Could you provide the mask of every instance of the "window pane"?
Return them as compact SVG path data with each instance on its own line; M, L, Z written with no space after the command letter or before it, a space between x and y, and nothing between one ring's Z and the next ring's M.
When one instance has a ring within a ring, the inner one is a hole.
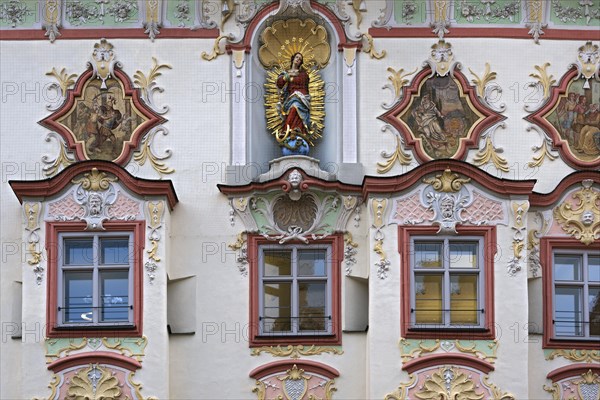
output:
M600 257L594 256L588 256L588 279L589 281L598 282L600 281Z
M415 317L415 324L443 324L442 313L443 306L442 297L442 287L443 275L434 274L415 274Z
M478 242L466 242L464 243L450 243L449 247L450 255L450 268L461 268L474 269L478 268L477 262L478 254Z
M298 250L298 275L303 276L325 276L326 274L327 250L323 249L314 249L310 250Z
M101 255L101 264L129 264L129 242L128 238L112 238L108 239L100 239Z
M291 260L292 254L291 250L264 250L264 276L291 276Z
M415 242L414 246L415 256L415 268L442 268L441 256L442 252L442 243L420 242Z
M129 321L129 287L128 270L121 271L101 271L100 275L101 285L101 321Z
M64 239L64 265L93 265L93 238L87 239Z
M474 274L467 275L450 275L450 324L457 324L478 325L478 317L480 313L477 309L478 307L478 275Z
M557 336L582 336L583 334L582 314L581 303L581 289L579 288L557 287L555 293L555 330Z
M589 287L589 316L590 336L600 336L600 288L597 287L593 288Z
M300 331L323 331L327 329L327 325L326 324L329 320L325 314L326 310L326 283L299 283L299 318L300 316L299 326Z
M581 256L575 255L554 255L554 268L555 280L566 281L581 281Z
M278 332L287 332L291 331L291 283L271 283L262 285L264 294L263 301L264 310L263 333Z
M92 272L66 271L64 275L64 323L70 323L74 322L83 323L93 323L93 308L92 297L93 293L92 276Z

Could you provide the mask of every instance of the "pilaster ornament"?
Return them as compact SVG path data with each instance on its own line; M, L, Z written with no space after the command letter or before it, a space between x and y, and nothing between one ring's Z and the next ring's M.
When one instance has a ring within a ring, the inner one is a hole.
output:
M25 230L27 233L27 251L31 257L27 259L27 262L33 269L36 279L37 285L41 285L44 274L44 267L41 265L42 261L42 252L36 248L39 242L40 218L42 207L42 203L38 202L26 202L23 204L23 208L25 223Z
M510 227L513 232L513 237L512 246L513 254L508 263L507 269L510 276L515 276L522 268L521 263L522 257L522 252L525 246L525 236L526 228L525 220L529 207L529 203L527 200L520 202L515 201L511 203L511 209L513 216L513 225Z
M553 214L557 222L565 232L579 240L586 245L592 244L596 239L600 238L600 192L592 188L593 180L584 180L582 183L582 189L572 194L572 198L576 201L573 203L566 201L556 207Z
M43 12L43 22L42 27L46 29L45 35L49 38L50 42L54 42L57 37L61 35L59 31L61 24L61 11L62 7L61 0L46 0L44 5Z
M587 41L585 45L581 46L578 50L577 60L574 65L577 69L580 75L585 81L583 88L588 90L590 87L589 80L593 78L596 80L600 80L600 53L598 45L593 45L591 41Z
M526 0L526 21L525 26L530 29L528 34L532 36L536 44L540 44L539 43L540 36L544 35L543 29L547 28L547 23L544 23L544 7L546 0Z
M536 211L534 220L539 223L539 229L530 229L528 233L528 239L527 243L529 271L529 277L534 278L541 276L542 270L540 258L540 249L539 251L540 238L546 234L551 224L551 216L546 216L544 212Z
M345 273L348 277L352 272L352 268L356 263L356 257L358 244L353 241L353 237L351 233L347 232L344 236L344 255Z
M151 284L153 284L156 275L155 273L159 266L158 263L162 260L157 256L158 248L158 243L161 239L160 229L162 226L165 204L163 201L148 201L146 204L147 208L148 228L150 230L149 239L151 247L147 251L148 255L148 259L144 265Z
M580 362L589 363L596 363L600 362L600 350L584 350L570 349L558 349L554 350L545 350L545 356L546 360L553 360L556 358L561 357L573 362L582 363Z
M230 249L237 252L236 257L236 263L237 261L239 271L242 276L248 276L248 266L247 243L247 235L244 231L237 235L236 242L227 245Z
M450 22L451 14L450 10L451 4L451 0L433 0L433 20L430 25L433 28L432 33L436 34L440 40L443 40L445 34L449 33Z
M160 34L159 28L161 27L160 22L160 4L158 0L145 0L145 19L143 25L145 29L144 33L148 34L148 35L152 42L158 34Z
M274 357L283 357L295 359L298 359L302 357L320 355L326 353L334 355L340 355L344 354L343 350L339 347L311 345L309 348L302 345L289 345L284 347L280 346L264 346L257 348L253 348L251 351L251 356L259 356L263 353L271 354Z
M380 154L386 160L383 162L377 162L377 171L380 175L389 172L397 162L401 166L410 164L412 160L412 156L404 151L404 141L399 132L398 132L389 125L384 125L381 129L382 133L389 130L394 135L396 144L395 150L393 152L389 152L382 150Z
M375 243L372 250L379 256L379 260L374 264L377 268L377 277L383 280L387 278L389 270L390 263L384 250L383 249L383 245L385 236L381 229L385 226L384 218L387 209L388 199L372 199L371 204L373 215L373 228L375 228L374 239Z

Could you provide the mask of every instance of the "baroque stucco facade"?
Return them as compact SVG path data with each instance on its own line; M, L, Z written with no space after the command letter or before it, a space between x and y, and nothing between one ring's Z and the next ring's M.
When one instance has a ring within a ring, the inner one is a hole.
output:
M600 126L592 121L567 131L569 92L586 97L585 118L592 119L595 104L600 104L599 2L515 0L479 1L410 0L324 1L132 1L84 2L2 0L1 55L2 265L1 271L1 398L70 398L80 394L138 398L245 398L422 399L461 394L468 398L525 399L597 398L600 384L599 350L592 333L597 320L588 320L587 338L557 338L553 321L553 259L556 249L596 257L600 234ZM61 311L60 234L85 235L125 232L133 236L130 327L64 326ZM329 54L318 72L323 81L323 130L308 156L282 156L265 118L269 75L258 49L275 40L296 36L309 19L316 27L305 35L328 45ZM332 259L327 304L331 329L320 335L261 335L261 246L298 247L306 243L330 246ZM421 236L433 241L476 237L484 243L477 302L480 323L472 329L434 328L416 329L413 319L415 290L411 240ZM97 96L129 119L101 141L78 136L87 129L85 113ZM449 123L426 130L417 117L426 92L437 96L437 107ZM585 283L591 305L596 285L589 271ZM305 225L289 221L296 213ZM276 26L271 39L262 33ZM438 88L450 81L454 89Z

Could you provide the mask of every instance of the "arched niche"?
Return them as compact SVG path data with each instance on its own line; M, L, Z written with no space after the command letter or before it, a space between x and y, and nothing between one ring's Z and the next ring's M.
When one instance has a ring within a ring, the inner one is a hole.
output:
M258 13L252 22L248 25L244 39L240 43L228 45L228 50L232 55L232 88L243 88L240 101L232 101L232 132L231 171L227 175L227 184L241 184L248 183L258 175L269 171L270 161L282 157L281 149L273 136L267 129L265 114L265 84L268 70L260 63L258 51L262 44L261 35L264 30L276 21L284 19L311 19L325 28L331 52L329 62L320 72L325 87L325 126L323 135L310 150L309 156L319 160L319 165L322 170L337 174L342 164L357 164L357 145L356 92L357 88L356 73L356 51L360 49L360 42L349 40L341 22L330 9L320 4L310 3L312 14L299 7L292 12L278 13L278 4L274 3Z

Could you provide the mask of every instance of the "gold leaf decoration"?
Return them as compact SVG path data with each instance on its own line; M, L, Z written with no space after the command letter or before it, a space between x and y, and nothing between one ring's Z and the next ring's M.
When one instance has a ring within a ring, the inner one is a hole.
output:
M257 400L265 400L266 396L266 388L265 384L261 381L257 380L255 383L256 386L252 389L252 392L257 394Z
M483 97L485 92L485 88L487 84L496 79L496 72L490 72L490 64L485 62L485 70L481 78L474 72L469 68L469 72L475 77L471 81L476 85L478 96Z
M292 56L297 53L301 53L307 70L315 67L320 69L324 67L328 64L331 53L331 49L328 40L328 35L326 29L311 19L302 20L298 19L290 19L276 21L261 33L261 43L263 43L258 52L259 60L264 67L268 69L278 67L281 69L286 69L290 67L290 61Z
M535 151L539 151L538 155L533 156L533 161L529 162L528 165L531 168L540 167L543 163L547 157L550 161L557 159L557 156L553 155L550 150L548 146L549 146L547 140L544 139L541 146L534 146L533 149Z
M402 89L402 87L408 84L409 80L404 78L413 74L417 71L416 67L414 71L404 74L404 69L401 68L397 71L392 68L393 67L388 67L387 70L391 75L387 77L392 83L394 90L396 99L400 97Z
M156 262L160 262L161 258L157 256L158 246L158 241L156 240L150 240L152 247L151 249L147 250L148 255L149 254L148 258L153 260Z
M77 184L81 183L83 190L100 191L104 191L108 189L111 182L116 182L118 179L115 177L110 177L104 172L99 172L97 168L92 168L91 172L86 174L81 178L72 180L72 184Z
M412 158L411 156L403 151L401 139L399 135L395 135L396 143L395 151L393 153L389 153L382 151L381 156L387 160L384 162L377 162L377 173L383 174L389 172L397 162L401 165L407 165L411 162Z
M558 357L562 357L568 360L576 362L596 363L600 362L600 350L581 350L573 349L569 350L565 349L558 349L552 351L545 359L552 360Z
M335 347L325 347L312 345L306 348L302 345L289 345L285 347L277 346L265 346L258 348L253 348L251 352L251 356L258 356L263 352L271 354L274 357L289 357L294 359L298 359L302 356L311 356L326 353L337 355L343 354L343 350Z
M543 88L543 97L544 99L548 98L550 94L550 90L551 86L555 84L557 80L553 79L553 75L548 75L547 68L552 64L548 63L544 63L541 67L537 65L533 67L538 71L538 74L533 73L528 76L535 78Z
M118 379L112 375L110 371L96 364L91 365L87 368L81 369L71 378L71 382L67 392L66 400L99 400L117 398L121 395L121 391Z
M423 382L423 387L419 392L415 393L416 397L423 400L440 399L445 400L450 399L473 400L481 400L486 395L483 392L477 393L475 383L465 373L460 371L458 368L445 366L436 371L428 378Z
M515 398L513 394L506 392L504 392L498 388L495 384L489 382L489 376L487 375L483 377L483 383L491 392L492 396L491 400L515 400Z
M151 92L156 83L155 82L156 78L157 78L163 74L159 71L164 68L171 69L173 68L167 64L161 64L159 65L156 58L152 57L153 64L149 73L147 77L144 73L139 70L134 74L134 83L140 87L145 98L149 98L149 92Z
M156 133L160 131L164 136L168 133L163 127L152 131L147 134L142 141L141 151L134 153L134 160L142 167L148 159L152 167L160 176L176 172L173 168L167 166L163 161L171 157L171 152L169 149L165 150L165 154L161 156L155 155L151 148Z
M505 158L501 157L498 153L498 150L494 148L492 141L490 136L487 136L484 148L478 152L474 157L473 161L475 165L483 165L488 163L491 161L498 170L505 172L509 172L509 167L508 163Z
M470 182L471 178L459 178L459 174L453 173L450 169L446 168L441 175L437 175L433 178L425 178L423 181L424 183L432 185L434 190L443 192L447 193L452 192L458 192L462 188L463 184Z
M415 383L417 379L417 375L409 374L409 382L400 385L397 390L390 394L386 395L385 400L405 400L408 394L408 388L412 387Z
M157 400L159 399L153 396L152 396L145 398L143 396L141 392L142 387L141 383L137 383L133 381L134 375L135 377L135 372L130 372L128 375L127 379L129 383L134 390L136 398L142 400ZM106 399L101 399L104 400ZM129 399L124 399L127 400Z
M548 392L552 394L552 400L561 400L560 391L561 393L558 383L554 382L551 387L544 385L543 388L546 392Z
M58 392L58 388L61 382L60 378L57 374L53 374L51 380L50 384L47 386L51 391L50 395L45 399L43 398L34 397L33 400L53 400L55 399Z
M46 73L47 76L51 76L55 77L61 90L62 97L66 97L66 92L71 86L75 84L75 79L79 75L75 74L67 74L66 68L62 68L59 73L55 68L52 68L52 71Z
M227 34L225 35L221 35L216 38L213 47L212 53L210 55L206 52L204 50L201 54L201 58L207 61L211 61L215 59L220 55L221 55L225 54L225 50L221 50L220 45L221 40L225 39L229 39L229 35Z
M364 53L368 53L370 57L376 59L380 59L384 58L386 54L387 54L385 50L383 50L379 53L375 50L373 37L366 33L362 33L362 37L367 39L368 44L366 48L362 49Z
M583 188L571 196L577 200L576 204L571 204L565 201L554 209L554 216L557 222L565 232L573 236L586 245L591 244L600 237L600 192L596 191L592 189L593 180L585 180L582 182Z

